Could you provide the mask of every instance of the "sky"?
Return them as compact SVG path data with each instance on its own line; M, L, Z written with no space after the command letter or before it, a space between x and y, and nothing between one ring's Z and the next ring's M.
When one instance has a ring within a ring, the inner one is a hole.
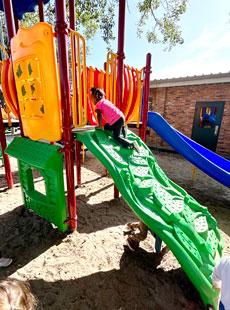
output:
M128 0L128 9L126 6L125 45L124 51L125 53L125 63L136 68L140 69L145 66L147 53L151 53L152 57L152 67L151 80L201 75L230 72L230 0L190 0L186 12L182 17L180 22L184 44L173 47L171 51L164 51L164 46L160 45L148 44L146 37L137 38L136 32L139 15L137 7L137 0ZM98 34L94 40L90 43L91 53L87 58L87 64L102 69L105 61L107 52L105 44ZM117 39L111 44L113 52L117 52L117 40L118 26L116 25L113 32ZM118 21L118 12L115 17ZM151 27L151 24L147 26Z

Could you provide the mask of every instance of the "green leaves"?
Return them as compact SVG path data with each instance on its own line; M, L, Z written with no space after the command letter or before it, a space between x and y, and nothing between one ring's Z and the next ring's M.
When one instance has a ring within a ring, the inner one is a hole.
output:
M99 0L88 0L82 1L76 0L76 26L78 30L83 30L83 34L86 39L93 39L97 31L99 30L103 39L109 47L110 41L115 39L113 33L115 10L116 4L117 6L117 1Z
M75 23L76 31L79 31L84 37L86 41L94 39L97 31L100 31L103 39L107 44L109 50L110 48L110 42L115 39L114 32L113 34L115 22L114 20L116 9L118 5L118 0L75 0ZM36 7L35 13L28 13L24 14L24 18L19 24L25 27L30 27L39 21L38 7ZM45 21L55 26L55 8L54 1L50 1L45 7ZM69 20L69 3L70 2L66 1L66 6L67 24Z
M177 44L183 44L184 40L183 41L182 35L179 24L180 19L182 14L185 13L188 1L189 0L140 0L137 6L141 14L141 17L138 23L137 36L141 37L145 31L146 33L146 37L149 43L161 43L165 45L165 50L171 50L171 48ZM147 28L147 23L152 25L151 29Z
M163 44L165 50L169 50L177 44L181 44L184 42L179 24L181 16L185 13L187 5L189 0L138 0L137 7L140 13L140 17L137 29L137 35L140 37L145 36L149 43L155 44L159 43ZM114 29L115 21L114 22L115 13L118 9L119 0L75 0L75 23L76 31L78 31L85 37L86 41L92 40L99 30L103 39L107 44L109 50L110 48L110 42L115 39L114 30L116 34L117 29ZM50 1L45 7L45 20L55 26L55 10L54 1ZM28 13L24 15L24 20L20 23L25 26L28 27L39 21L38 12L37 8L35 13ZM68 20L69 11L68 4L68 0L66 10ZM126 0L128 6L128 1L134 1L132 0Z

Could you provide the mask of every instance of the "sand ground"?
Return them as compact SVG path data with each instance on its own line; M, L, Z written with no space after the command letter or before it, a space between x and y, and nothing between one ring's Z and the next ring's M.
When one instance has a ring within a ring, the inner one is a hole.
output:
M154 238L149 234L147 239L141 245L141 249L136 253L130 251L126 245L125 224L138 219L122 198L113 199L113 181L109 176L105 176L103 167L91 153L87 151L85 163L82 168L82 185L76 189L76 194L78 213L78 230L70 234L62 233L37 215L23 207L16 160L11 158L14 186L12 190L7 190L4 174L4 168L0 167L0 248L5 255L13 258L13 264L7 268L0 268L0 279L10 276L25 280L29 280L34 292L42 303L45 310L82 310L95 309L126 310L131 309L136 310L149 309L164 310L175 309L198 310L203 308L200 296L189 280L170 250L159 257L154 252ZM154 152L158 162L169 178L182 187L199 202L208 207L211 214L216 218L224 240L224 255L230 254L230 193L229 189L220 184L202 172L197 169L194 181L191 178L193 166L187 161L177 154L161 153ZM38 178L35 186L42 186L42 181Z

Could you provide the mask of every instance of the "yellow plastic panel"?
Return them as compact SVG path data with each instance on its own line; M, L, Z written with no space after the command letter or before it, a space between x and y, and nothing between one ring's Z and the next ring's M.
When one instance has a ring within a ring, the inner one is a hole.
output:
M128 77L129 81L129 92L128 99L125 111L124 110L124 114L125 118L127 116L132 103L133 95L133 90L134 86L133 83L134 83L131 71L132 69L131 67L127 66Z
M94 82L94 71L97 69L95 69L91 66L89 67L88 76L88 92L90 93L91 88L94 87L95 87ZM93 104L91 104L93 114L95 119L97 119L96 113L95 110L95 105Z
M22 122L23 124L24 134L34 140L45 139L49 141L56 141L60 140L62 136L61 127L61 112L60 89L54 43L54 33L51 25L42 22L35 25L31 28L27 29L23 27L19 29L16 36L11 39L11 47L14 71L16 85Z
M78 33L71 29L70 28L71 44L71 52L72 68L73 90L72 110L73 112L73 123L75 127L81 127L87 124L87 85L86 62L85 39ZM78 90L78 95L77 94L77 88ZM77 67L77 72L76 70Z
M104 80L105 72L102 70L100 70L99 75L99 88L104 89Z
M139 125L141 113L142 97L142 90L143 92L141 79L143 68L140 70L135 69L137 78L137 96L134 109L127 122L127 123L132 122L137 122L137 128L139 128Z
M117 75L117 54L115 54L111 52L110 51L107 55L106 72L106 99L110 100L115 106L116 104L116 89Z

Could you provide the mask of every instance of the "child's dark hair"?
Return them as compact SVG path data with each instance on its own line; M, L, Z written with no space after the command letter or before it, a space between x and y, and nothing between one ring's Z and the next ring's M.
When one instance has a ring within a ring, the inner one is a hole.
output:
M99 88L96 88L92 87L91 89L92 97L93 95L96 99L98 101L105 97L105 94L103 90Z

